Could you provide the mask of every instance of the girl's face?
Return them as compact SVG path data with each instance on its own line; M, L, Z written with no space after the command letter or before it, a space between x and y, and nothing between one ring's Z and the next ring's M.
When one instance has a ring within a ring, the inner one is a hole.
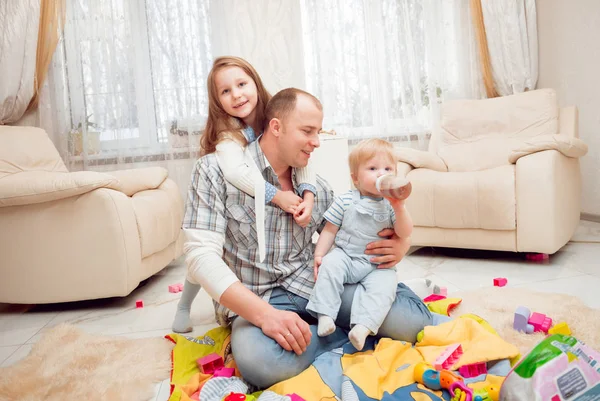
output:
M362 195L373 196L381 196L376 187L376 182L377 178L383 175L395 173L395 163L386 152L379 152L372 158L360 163L357 173L352 177L355 185Z
M240 68L235 66L231 66L222 69L215 74L215 85L217 90L218 98L225 112L231 116L236 117L244 121L248 125L252 125L255 115L255 110L258 101L258 97L256 85L253 79Z

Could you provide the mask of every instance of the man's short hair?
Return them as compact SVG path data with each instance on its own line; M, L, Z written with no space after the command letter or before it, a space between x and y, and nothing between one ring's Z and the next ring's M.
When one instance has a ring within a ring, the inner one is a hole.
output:
M309 97L317 108L321 111L323 110L322 104L316 97L309 93L300 89L294 88L286 88L275 94L269 101L266 107L265 114L265 124L264 129L266 132L270 121L274 118L284 121L295 108L298 95L303 95Z

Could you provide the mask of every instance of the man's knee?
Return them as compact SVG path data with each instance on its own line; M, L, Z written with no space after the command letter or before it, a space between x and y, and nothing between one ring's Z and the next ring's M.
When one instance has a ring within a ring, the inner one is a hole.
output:
M243 378L260 389L265 389L276 383L294 376L298 374L305 368L292 364L284 363L288 359L285 354L289 354L275 341L264 334L261 329L253 325L249 322L239 317L234 320L231 340L232 350L237 366Z

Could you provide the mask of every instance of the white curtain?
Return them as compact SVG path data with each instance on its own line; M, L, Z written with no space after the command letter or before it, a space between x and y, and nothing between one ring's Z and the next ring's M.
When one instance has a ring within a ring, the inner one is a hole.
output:
M496 90L502 96L509 95L535 89L538 77L538 47L535 0L495 0L493 1L482 1L482 8L493 76Z
M289 86L301 87L317 95L324 103L325 129L332 129L355 140L372 136L384 137L403 145L425 148L427 136L435 123L441 101L459 97L482 97L482 90L476 48L467 0L224 0L210 2L206 0L67 0L67 18L64 37L55 54L42 104L42 125L57 130L63 155L71 169L111 170L149 165L164 165L184 191L189 179L189 172L198 154L199 135L207 115L206 77L214 57L228 53L246 58L256 67L272 93Z
M17 1L0 1L0 124L15 123L22 117L34 93L34 82L36 63L36 55L39 25L40 7L40 0L21 0Z
M410 140L410 145L424 147L424 142L436 121L440 103L445 99L483 97L475 39L470 19L469 2L464 0L303 0L303 7L307 87L319 97L324 104L326 126L355 138L374 136L403 141Z

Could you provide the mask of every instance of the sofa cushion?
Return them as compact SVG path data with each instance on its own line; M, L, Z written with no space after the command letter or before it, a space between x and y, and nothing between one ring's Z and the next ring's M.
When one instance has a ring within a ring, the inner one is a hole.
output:
M176 185L172 180L166 179L158 189L142 191L132 196L133 208L136 216L139 233L142 257L144 258L149 256L164 249L172 243L176 241L180 233L182 218L183 220L183 209Z
M550 89L542 89L509 96L480 100L463 100L451 101L444 104L436 145L438 155L445 161L449 171L459 172L483 170L508 164L508 157L512 150L521 146L528 139L541 135L555 135L558 131L558 108L555 90Z
M514 230L516 226L515 165L506 165L484 171L468 172L441 172L425 169L416 169L409 172L407 178L411 181L413 190L406 204L415 226L450 228L486 229L491 230Z
M38 171L24 171L0 177L0 207L26 205L53 201L83 194L102 187L108 187L116 183L117 179L104 173L89 171L72 172Z
M54 145L44 130L39 128L31 127L24 127L0 126L0 177L24 171L47 171L66 172L68 171Z

